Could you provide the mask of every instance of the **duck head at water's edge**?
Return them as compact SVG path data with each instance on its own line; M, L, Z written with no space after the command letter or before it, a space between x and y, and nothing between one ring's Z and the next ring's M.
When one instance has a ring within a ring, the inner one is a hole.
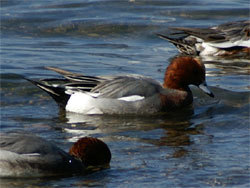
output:
M40 137L34 135L22 133L1 133L0 138L0 178L10 178L17 177L22 178L41 177L64 176L69 175L90 173L101 169L108 168L111 157L111 153L107 145L102 141L96 138L88 137L84 137L78 140L71 148L69 153L65 152L54 144Z
M205 78L205 67L197 58L181 56L174 59L166 69L164 83L162 84L155 80L146 76L136 75L99 76L87 76L73 73L54 67L47 67L47 69L52 70L64 76L64 79L45 79L37 81L27 79L40 88L52 96L58 104L69 112L85 114L153 114L165 112L175 109L183 108L188 105L192 104L193 98L189 85L195 85L201 89L210 96L214 97L213 93L208 89ZM52 81L58 81L60 84L49 83Z
M82 163L88 167L89 168L102 168L109 167L109 165L111 158L111 153L107 145L99 139L91 137L83 137L73 144L69 151L69 154L82 161Z

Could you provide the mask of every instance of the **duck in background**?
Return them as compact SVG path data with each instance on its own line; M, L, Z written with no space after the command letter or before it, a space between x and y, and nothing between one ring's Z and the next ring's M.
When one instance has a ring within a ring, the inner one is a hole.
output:
M85 137L81 138L70 148L69 153L65 152L54 144L40 137L34 135L21 133L0 133L0 178L13 177L44 177L79 174L91 172L95 170L109 167L109 163L111 159L111 153L107 145L99 139L90 137Z
M63 75L65 77L61 79L45 79L38 81L27 79L34 84L51 95L56 102L67 111L76 113L87 114L152 114L162 112L166 112L175 109L182 108L193 103L193 95L188 85L194 85L198 87L211 97L214 97L213 93L208 89L205 77L205 66L197 58L187 57L176 57L167 68L165 74L164 83L162 84L157 81L145 76L136 75L93 77L76 74L60 69L52 67L47 67L47 68Z
M165 35L161 34L156 34L161 38L167 40L176 46L180 53L188 55L213 56L229 56L233 55L242 56L249 56L250 52L250 20L243 20L245 21L240 21L225 23L214 27L204 28L197 28L175 27L169 27L173 32Z

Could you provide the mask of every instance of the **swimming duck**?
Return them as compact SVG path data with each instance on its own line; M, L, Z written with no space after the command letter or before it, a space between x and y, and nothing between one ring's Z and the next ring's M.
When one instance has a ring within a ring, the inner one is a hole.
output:
M76 74L54 67L47 67L47 69L54 71L63 75L64 79L45 79L38 81L27 79L28 80L52 96L57 103L67 111L72 112L86 114L150 114L169 111L175 109L182 108L188 105L192 104L193 98L189 85L194 85L198 87L211 97L215 96L207 87L205 76L205 67L198 59L190 57L177 57L169 65L166 70L163 84L151 78L145 76L137 75L100 76L96 77L90 76L85 76L80 74ZM57 81L57 83L52 84L53 81Z
M111 154L107 145L99 139L90 137L85 137L81 138L70 148L69 153L65 152L54 144L40 137L34 135L21 133L0 133L0 177L43 177L63 175L72 175L87 172L89 167L107 167L111 159Z
M169 28L174 32L167 35L157 34L159 37L167 40L176 46L180 53L188 55L213 56L219 56L236 55L238 54L249 57L250 51L250 20L243 20L245 21L240 21L225 23L214 27L206 28L195 28L177 27L173 27Z

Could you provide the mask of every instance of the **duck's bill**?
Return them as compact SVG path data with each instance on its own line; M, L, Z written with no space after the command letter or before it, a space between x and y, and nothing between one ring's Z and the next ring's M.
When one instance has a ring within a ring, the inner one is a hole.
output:
M206 82L204 82L198 86L201 90L211 97L214 97L214 95L208 88Z

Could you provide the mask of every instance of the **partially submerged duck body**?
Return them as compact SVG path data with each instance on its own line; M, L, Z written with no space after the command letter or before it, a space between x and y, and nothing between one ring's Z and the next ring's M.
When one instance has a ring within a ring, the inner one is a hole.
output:
M243 20L245 21L240 21L225 23L214 27L204 28L198 28L176 27L170 27L169 29L173 31L172 33L163 35L164 34L156 34L161 38L167 40L176 46L180 53L188 55L213 56L231 56L235 55L240 56L249 56L250 52L250 20Z
M40 137L33 135L29 134L17 133L0 133L0 178L13 177L24 177L28 178L35 177L45 177L67 175L87 173L87 169L89 165L95 166L104 165L108 164L111 158L111 154L106 144L99 140L99 139L87 137L78 140L71 148L69 153L65 152L54 144Z

